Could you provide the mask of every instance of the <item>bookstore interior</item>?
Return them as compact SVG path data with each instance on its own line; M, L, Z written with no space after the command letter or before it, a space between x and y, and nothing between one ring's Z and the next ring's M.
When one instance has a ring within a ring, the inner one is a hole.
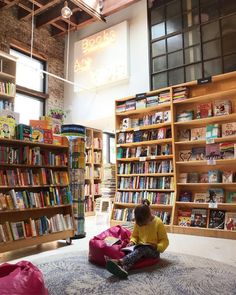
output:
M0 294L22 294L19 289L27 288L24 294L94 294L109 293L111 289L118 294L138 293L135 287L140 286L140 294L159 294L151 290L145 291L140 284L159 286L163 280L159 276L161 271L168 285L173 284L167 279L176 278L175 287L167 294L236 294L236 274L236 0L100 0L52 1L32 0L26 1L4 0L0 2L0 251ZM151 214L161 220L168 236L169 246L163 255L164 267L158 262L152 278L143 280L146 269L129 277L129 283L106 281L111 274L91 263L91 257L107 246L111 248L118 242L104 237L120 238L111 231L132 231L136 220L135 209L146 198L150 203ZM204 278L200 272L193 273L189 259L195 262L200 271L212 263L212 272L203 275L226 282L219 285L207 280L201 291L196 285ZM32 280L21 272L24 267L32 271L34 280L41 277L41 283L33 293ZM94 241L102 238L103 245L93 253ZM25 287L16 281L25 276ZM60 269L64 264L70 280ZM227 270L228 280L219 275ZM189 280L190 289L180 281ZM72 270L75 262L83 267ZM93 280L95 285L93 291L88 287ZM97 271L103 282L96 278Z

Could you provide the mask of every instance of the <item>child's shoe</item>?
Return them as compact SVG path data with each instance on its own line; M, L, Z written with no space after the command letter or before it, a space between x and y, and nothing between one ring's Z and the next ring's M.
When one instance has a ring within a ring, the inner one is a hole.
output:
M128 277L128 273L122 266L118 265L118 263L116 261L112 260L108 260L106 264L106 269L111 273L115 275L120 278L124 279Z

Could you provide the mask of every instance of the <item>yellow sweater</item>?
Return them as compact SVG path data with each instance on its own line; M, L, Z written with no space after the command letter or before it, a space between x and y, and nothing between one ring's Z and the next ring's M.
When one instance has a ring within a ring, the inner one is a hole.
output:
M162 253L168 247L169 243L168 237L163 223L161 219L157 217L153 217L155 218L147 225L141 226L139 226L135 223L133 232L130 240L136 244L148 243L152 244L157 245L157 250Z

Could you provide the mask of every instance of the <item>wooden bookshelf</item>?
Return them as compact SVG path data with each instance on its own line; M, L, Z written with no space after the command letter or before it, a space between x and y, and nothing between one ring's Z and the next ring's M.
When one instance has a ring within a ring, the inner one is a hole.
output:
M58 155L63 155L66 161L65 165L41 165L14 163L16 164L8 163L9 158L6 154L1 156L0 171L1 175L0 196L0 225L1 229L0 238L0 252L8 251L61 239L66 239L70 244L70 238L74 236L74 218L69 190L69 175L68 171L69 149L68 140L64 136L63 141L63 148L60 147L56 150L54 145L45 144L41 144L19 141L18 150L21 146L38 147L44 153L40 153L41 161L45 161L45 151L51 152ZM0 148L14 148L17 152L16 140L10 140L0 139ZM61 171L64 179L65 173L68 183L49 183L57 178L55 178L54 172ZM30 171L38 175L38 180L42 183L36 185L33 183L29 185L25 184L26 179L23 173L26 173L28 179L33 182L37 179L30 175ZM14 185L7 171L10 171L15 175L14 182L18 182L18 185ZM44 175L39 173L41 169L45 169L45 176L48 184L42 184ZM28 162L32 161L29 151L25 156ZM53 178L49 179L49 175L46 169L51 169L51 174ZM69 217L72 228L67 222L65 216ZM6 185L2 185L2 181L7 181ZM6 224L8 224L8 229L6 232ZM20 162L20 157L15 159ZM13 188L15 190L10 192ZM11 237L9 241L8 236Z
M117 167L116 180L117 185L116 190L118 194L125 193L123 199L116 197L111 218L111 225L126 223L126 217L131 215L131 210L138 204L126 202L132 199L129 194L134 194L143 193L142 198L147 197L149 192L174 192L174 196L171 204L164 205L156 204L151 205L154 211L161 210L171 213L170 223L167 227L169 232L232 239L236 239L236 230L229 231L225 229L209 228L212 216L214 210L218 210L236 214L236 203L227 203L229 194L236 192L236 169L234 169L236 162L236 156L225 158L205 158L198 160L194 157L188 161L183 161L179 156L179 152L205 147L212 144L233 143L236 149L236 133L229 136L224 136L220 133L218 138L211 139L200 138L194 141L191 137L183 141L178 135L186 129L199 128L214 124L218 124L220 129L223 124L236 122L236 72L233 72L212 77L212 82L204 84L198 84L197 80L163 89L147 92L144 98L158 95L164 91L169 91L171 97L170 102L160 103L156 106L146 107L144 106L136 108L136 101L140 100L140 96L130 96L115 101L116 129L116 147L117 159L116 163ZM186 181L187 183L180 182L180 175L193 173L206 174L210 170L229 171L233 171L235 175L231 182L226 182L212 183L208 181L203 183L197 182ZM141 188L137 186L133 187L119 186L122 180L124 185L129 178L133 181L138 181L137 177L149 178L161 177L165 175L174 178L173 188L169 189L160 189ZM184 191L190 191L194 197L194 193L207 193L214 188L217 189L223 189L224 197L224 203L200 203L180 201L180 194ZM178 211L184 209L188 210L199 209L206 209L206 227L204 228L190 226L186 227L178 225ZM233 110L229 113L221 114L216 116L213 111L211 117L197 117L197 108L201 104L211 103L213 108L216 102L230 100ZM171 137L167 138L141 141L137 140L130 141L131 134L128 135L129 142L121 142L127 133L143 132L160 129L161 128L171 128ZM172 171L162 175L158 172L142 171L137 172L132 170L135 165L142 167L142 163L148 166L151 161L163 161L165 160L173 160ZM168 155L152 155L138 156L134 153L140 147L150 148L156 145L163 145L168 144L172 146L172 152ZM170 110L171 118L170 122L160 122L153 124L142 124L145 120L144 116L149 116L157 112L169 110ZM187 87L189 97L178 101L174 100L179 87ZM177 122L177 115L193 109L193 119ZM129 122L140 118L140 126L123 126L122 121ZM126 211L123 216L117 217L117 212L122 209ZM127 171L120 172L121 167L127 167Z
M103 134L101 130L90 128L86 128L86 181L85 183L87 194L85 198L85 216L90 216L95 215L95 206L96 198L101 197L101 183L102 175L101 177L102 169L102 136ZM100 175L97 175L96 171L100 171ZM90 173L87 173L89 169Z

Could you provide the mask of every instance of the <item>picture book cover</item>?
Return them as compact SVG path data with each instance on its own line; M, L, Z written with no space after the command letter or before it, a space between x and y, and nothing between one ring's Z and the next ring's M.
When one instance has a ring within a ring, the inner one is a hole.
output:
M151 130L150 133L150 140L157 140L158 138L158 130Z
M43 139L44 143L49 144L53 144L53 134L51 129L44 129L43 132Z
M189 227L191 224L191 210L187 209L184 209L180 210L179 208L178 213L178 225L181 226L185 226Z
M206 139L212 139L217 138L221 136L221 132L220 125L218 124L210 124L212 125L207 125L206 128Z
M231 230L236 230L236 212L226 212L225 215L225 225L224 229L226 230L233 231Z
M136 109L139 109L146 108L146 98L142 98L138 99L136 97Z
M234 158L234 143L230 142L223 142L225 143L221 143L219 144L220 152L221 154L223 159L229 159Z
M202 183L208 183L208 172L203 172L199 174L199 182Z
M179 201L182 202L192 202L192 192L190 191L181 191L179 197Z
M198 183L199 181L199 176L198 172L191 172L189 173L188 174L188 183Z
M182 161L188 161L192 160L192 150L180 150L179 153L179 160Z
M205 160L206 158L206 156L205 147L195 147L197 148L192 148L192 160Z
M32 140L33 142L37 142L41 143L44 142L44 130L36 127L33 127L32 130Z
M206 159L208 160L213 159L217 160L218 159L222 159L222 155L221 153L219 144L207 144L206 147Z
M223 171L222 174L222 182L225 183L232 183L233 181L234 172L232 171Z
M133 141L133 132L127 132L126 135L126 143L132 143Z
M224 203L224 189L220 188L210 188L208 191L208 197L207 202L210 203Z
M232 136L236 135L236 122L232 122L230 123L226 123L222 124L222 137L225 137Z
M178 141L189 141L190 139L191 134L191 130L189 129L180 129L177 131L177 135Z
M11 110L6 109L2 109L0 112L0 117L4 117L9 118L15 120L15 123L18 124L19 124L20 114Z
M214 116L217 116L228 115L232 113L232 105L230 100L223 100L221 101L216 101L214 104Z
M208 173L208 179L209 183L220 183L221 181L221 171L219 170L209 170Z
M167 129L165 128L161 128L157 130L159 131L158 132L157 139L162 139L166 138L166 133Z
M13 119L12 118L0 117L0 137L3 138L9 138L7 139L13 138L15 137L15 133L16 121Z
M29 123L29 125L33 128L45 129L49 129L50 127L49 121L45 120L30 120Z
M180 173L179 176L179 183L187 183L188 175L188 173Z
M123 248L121 248L121 251L128 253L132 252L136 249L140 247L154 247L150 244L146 243L141 243L143 244L136 244L131 246L127 246Z
M211 117L212 115L212 106L211 102L206 102L208 103L200 103L197 107L196 119Z
M198 127L200 128L195 128L191 129L191 140L205 140L206 138L206 127Z
M20 125L17 125L16 129L17 139L28 141L32 141L32 127L28 125L22 124L18 124Z
M150 137L150 132L148 131L143 131L142 134L142 141L148 141Z
M217 210L210 210L209 227L210 228L224 229L225 219L225 211Z
M123 132L119 132L121 133L118 133L117 138L117 142L118 144L122 144L125 143L125 135L127 135Z
M163 122L163 112L155 112L157 113L153 114L152 119L152 124L158 124Z
M131 119L129 118L124 118L122 121L121 127L122 131L124 129L131 128Z
M227 203L236 203L236 192L228 192L227 199Z
M182 112L178 114L177 115L177 122L181 122L193 120L194 111L192 110L187 110Z
M171 112L169 109L168 111L164 111L163 114L163 118L164 116L163 121L166 122L170 122L171 120Z
M192 209L191 218L191 226L193 227L197 227L206 228L207 224L207 209Z
M194 193L194 202L197 203L207 203L208 197L208 193L202 192L198 192Z
M142 140L142 138L143 132L140 130L136 131L134 131L134 135L133 140L135 142L141 142Z
M120 239L112 236L107 236L106 238L105 236L104 242L105 242L107 246L111 246L119 243L122 241Z

